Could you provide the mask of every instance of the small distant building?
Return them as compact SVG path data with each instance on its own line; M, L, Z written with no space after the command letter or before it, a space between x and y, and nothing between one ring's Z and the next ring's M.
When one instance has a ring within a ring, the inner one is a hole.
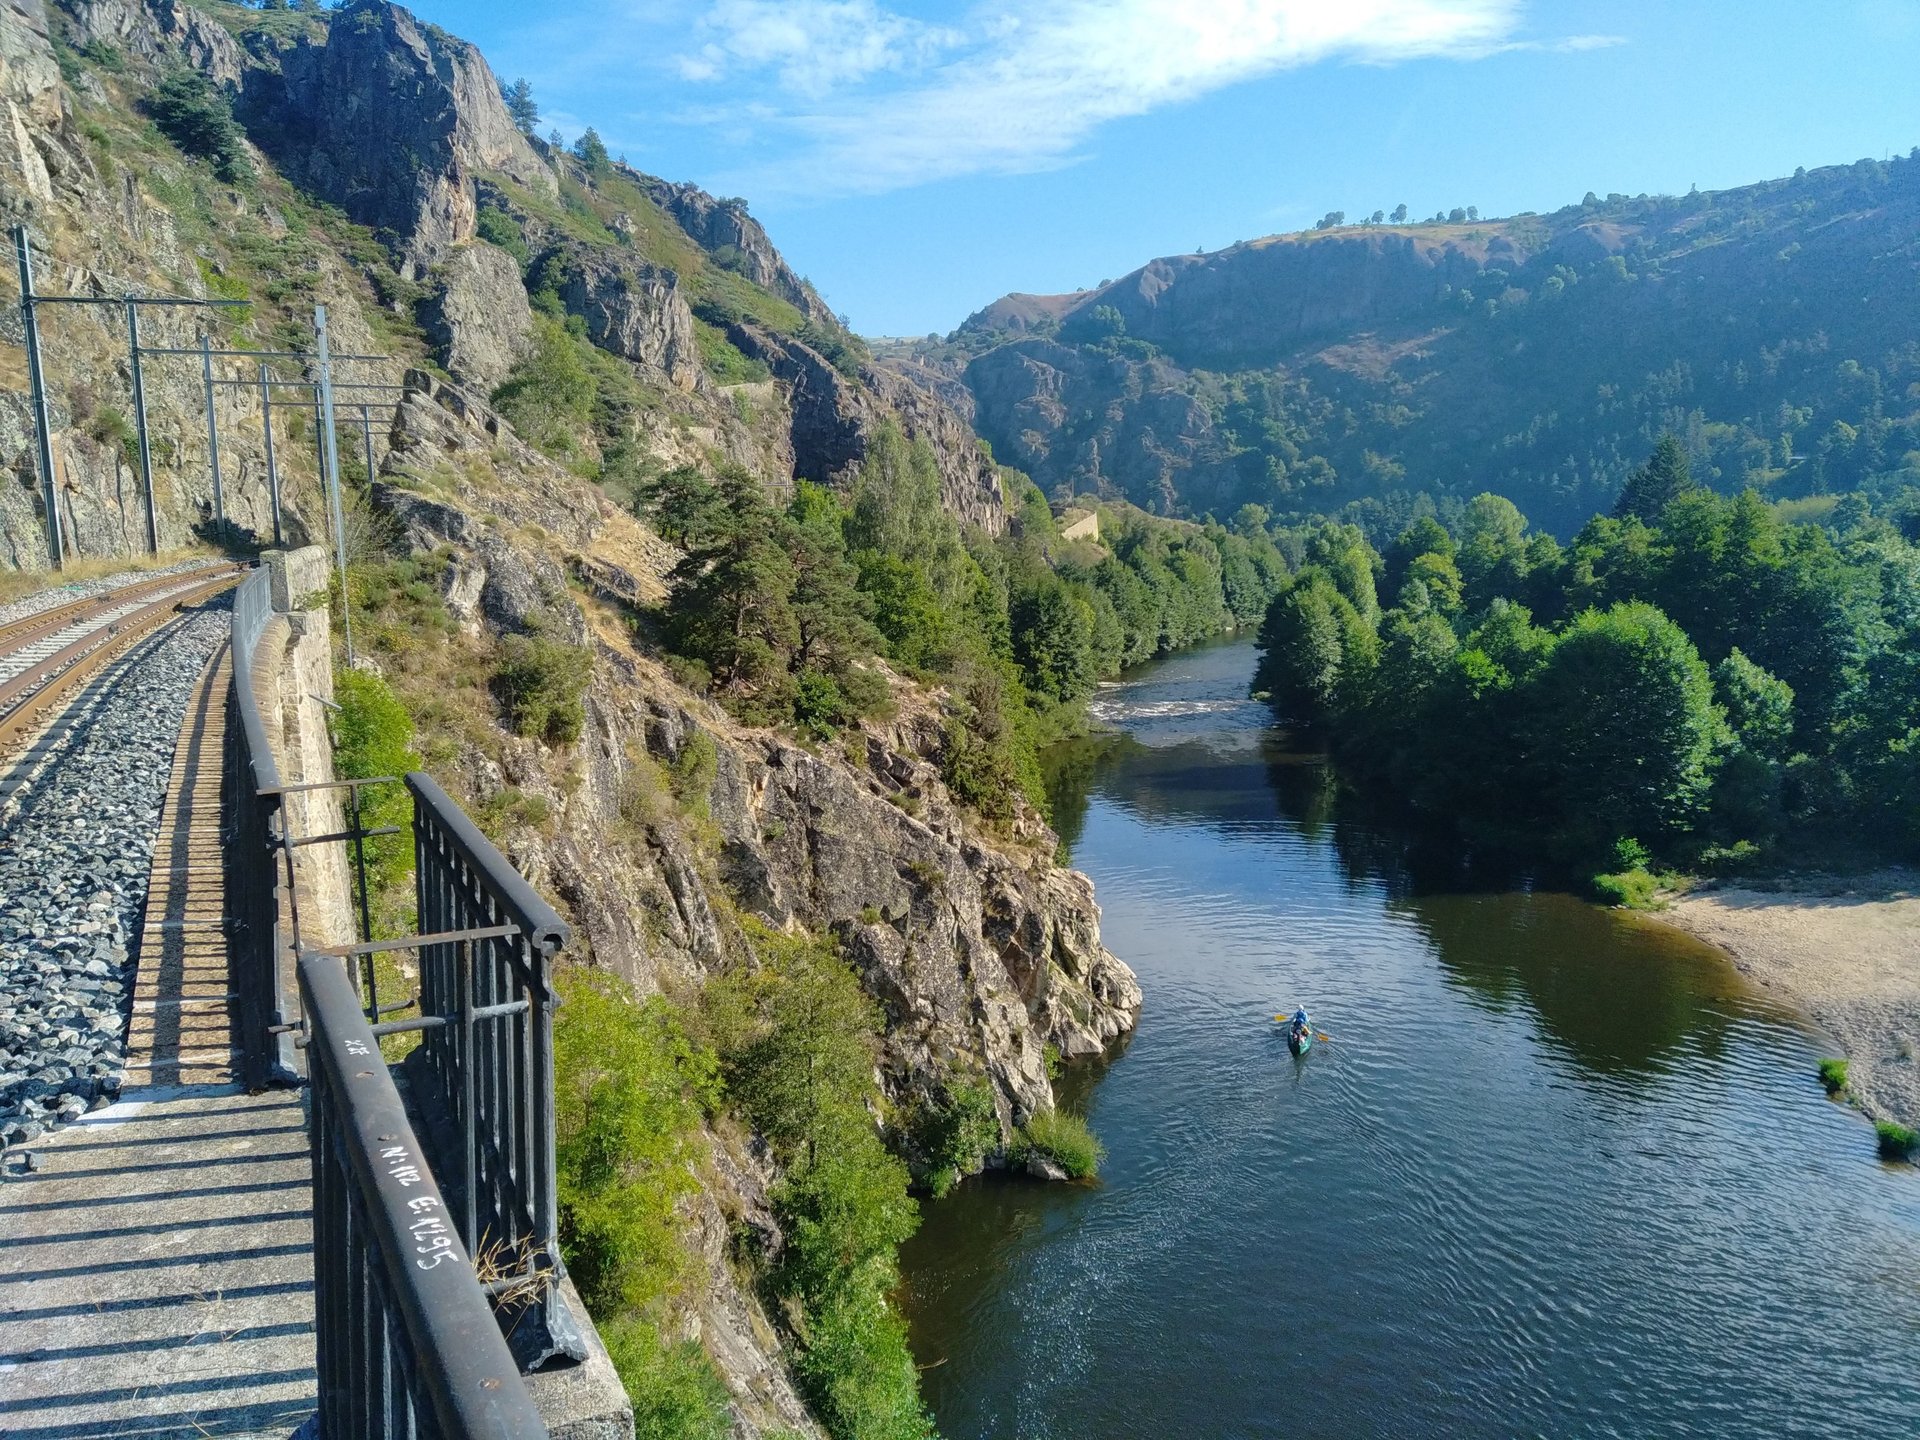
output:
M1084 540L1097 543L1099 539L1098 516L1096 512L1075 507L1064 510L1058 518L1059 533L1064 540L1073 541Z

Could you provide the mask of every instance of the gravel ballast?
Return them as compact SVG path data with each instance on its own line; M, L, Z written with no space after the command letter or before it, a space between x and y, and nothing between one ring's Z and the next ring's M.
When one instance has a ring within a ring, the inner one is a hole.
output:
M53 728L55 738L9 777L9 791L0 807L0 1144L25 1143L109 1100L120 1090L141 916L147 897L149 871L178 734L194 684L230 628L225 596L149 638L94 679Z

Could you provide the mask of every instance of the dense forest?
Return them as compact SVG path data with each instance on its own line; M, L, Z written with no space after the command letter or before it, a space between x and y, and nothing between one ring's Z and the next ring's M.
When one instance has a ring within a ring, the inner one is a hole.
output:
M1002 460L1026 470L1048 493L1119 494L1160 514L1225 515L1248 501L1297 519L1340 510L1385 545L1426 498L1453 524L1467 499L1485 490L1515 500L1539 526L1563 537L1612 498L1661 432L1681 437L1700 481L1727 495L1751 487L1768 499L1894 491L1920 480L1920 156L1830 167L1728 191L1680 196L1593 196L1551 214L1389 226L1335 226L1162 260L1099 288L1065 296L1010 296L978 313L948 339L916 346L921 361L962 375L977 402L977 424Z
M949 685L964 701L949 717L943 770L958 796L990 818L1008 819L1018 793L1045 808L1035 750L1081 724L1080 707L1099 681L1126 666L1238 625L1256 624L1291 572L1273 538L1256 525L1246 533L1174 523L1115 508L1106 511L1105 543L1063 540L1043 496L1019 475L1005 476L1023 492L1008 535L998 540L967 531L938 505L938 477L928 448L889 430L878 437L847 496L801 481L785 508L776 505L748 473L724 468L713 478L690 466L672 470L646 486L642 506L658 530L686 551L657 620L682 682L716 697L749 722L790 726L819 737L888 709L891 690L873 660Z
M1453 527L1423 516L1380 552L1353 525L1327 522L1310 537L1303 566L1265 615L1256 685L1282 719L1324 738L1360 778L1489 840L1543 845L1566 864L1630 877L1656 860L1702 867L1751 862L1788 843L1827 854L1917 850L1920 836L1920 547L1859 496L1848 497L1819 524L1792 521L1750 488L1725 498L1694 479L1683 444L1669 435L1629 480L1612 513L1591 519L1566 546L1533 530L1510 500L1484 493L1465 505Z

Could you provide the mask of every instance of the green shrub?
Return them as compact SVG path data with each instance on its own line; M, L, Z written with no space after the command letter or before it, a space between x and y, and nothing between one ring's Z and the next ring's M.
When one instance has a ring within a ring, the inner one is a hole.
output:
M1084 1179L1095 1175L1106 1154L1104 1147L1081 1117L1057 1109L1037 1113L1020 1132L1028 1147L1056 1163L1074 1179Z
M1843 1059L1830 1059L1820 1060L1818 1069L1819 1077L1828 1094L1837 1095L1846 1090L1848 1081L1848 1062Z
M1659 883L1655 876L1643 869L1638 868L1612 874L1600 874L1592 877L1592 887L1600 899L1607 903L1634 910L1650 910L1656 908L1656 895L1659 889Z
M254 175L227 97L198 72L182 68L165 75L146 102L147 111L163 134L185 153L208 160L219 180L231 184L250 179Z
M684 809L697 817L704 818L709 812L709 798L718 773L718 751L713 740L705 731L690 730L671 766L671 782L675 797Z
M636 1003L618 982L601 972L577 968L562 972L555 1033L556 1147L562 1241L568 1269L595 1315L638 1313L681 1288L692 1261L675 1219L676 1202L697 1186L689 1167L702 1108L718 1098L712 1053L691 1041L672 1006L660 997Z
M725 1440L731 1431L727 1389L710 1360L695 1340L666 1345L652 1324L624 1317L598 1327L610 1357L634 1408L634 1440Z
M990 1086L982 1079L950 1083L944 1096L924 1108L916 1137L926 1160L928 1182L936 1197L946 1194L957 1174L961 1176L976 1173L1001 1140L999 1119Z
M341 779L368 779L384 776L400 776L421 766L420 756L413 750L414 726L411 717L384 680L363 670L342 669L335 678L335 699L339 708L332 716L335 774ZM410 797L401 784L359 787L360 820L368 829L396 825L400 833L373 837L365 841L369 887L375 894L393 889L406 879L413 866L412 810Z
M1881 1120L1876 1123L1879 1153L1882 1158L1890 1160L1910 1160L1920 1148L1920 1135L1908 1128L1891 1121Z
M769 1282L798 1311L796 1371L816 1411L837 1440L923 1440L931 1434L903 1326L888 1300L898 1281L897 1247L918 1225L906 1167L881 1143L868 1110L880 1101L873 1075L879 1015L829 941L777 934L750 922L745 927L757 961L709 982L705 1010L731 1101L770 1142L787 1173L772 1195L787 1240Z
M531 264L532 254L518 225L506 211L489 206L479 209L476 220L476 232L479 238L505 251L515 259L524 273Z
M579 737L585 720L583 697L591 678L592 658L591 651L538 635L510 635L503 640L494 679L495 687L507 708L509 722L517 734L555 744L571 743Z
M853 1293L835 1296L808 1316L807 1341L796 1367L807 1394L831 1434L844 1440L933 1440L934 1430L918 1396L917 1371L908 1345L905 1324L883 1304Z

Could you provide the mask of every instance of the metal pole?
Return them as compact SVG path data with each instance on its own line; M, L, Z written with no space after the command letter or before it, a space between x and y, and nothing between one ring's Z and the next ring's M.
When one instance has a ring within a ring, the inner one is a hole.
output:
M144 494L147 535L150 554L158 554L157 521L145 396L137 303L133 295L127 294L124 298L129 341L130 365L140 476Z
M207 416L208 438L216 527L216 533L220 543L225 544L226 532L215 405L215 393L212 376L209 338L203 335L201 349Z
M38 339L30 246L25 225L15 225L14 230L32 403L36 428L37 458L43 482L43 497L46 511L50 565L57 570L64 566L64 550L60 526L56 478L50 440L50 427Z
M259 378L261 413L265 446L265 460L269 489L275 547L284 545L280 493L271 423L271 403L268 385L268 366L263 361L259 367Z
M368 407L364 403L360 407L367 481L370 488L375 477L373 445Z
M355 662L351 625L345 527L338 471L337 443L325 306L315 307L315 321L321 404L321 446L324 459L324 480L326 485L334 527L336 555L342 594L342 616L345 650L349 667Z

